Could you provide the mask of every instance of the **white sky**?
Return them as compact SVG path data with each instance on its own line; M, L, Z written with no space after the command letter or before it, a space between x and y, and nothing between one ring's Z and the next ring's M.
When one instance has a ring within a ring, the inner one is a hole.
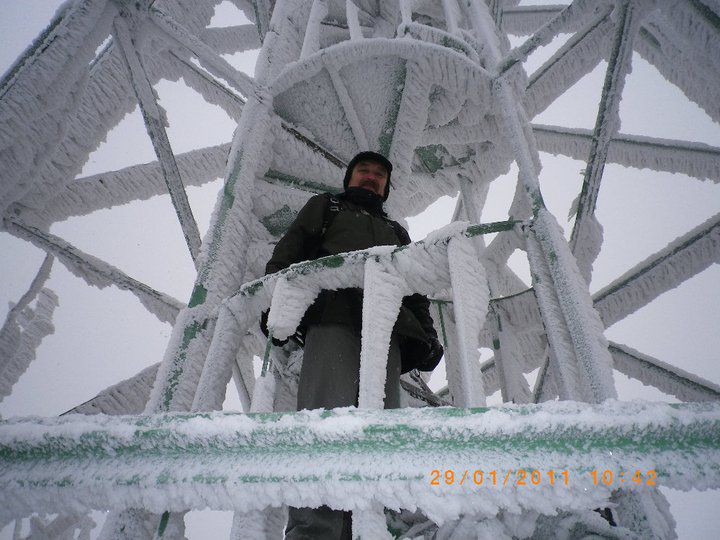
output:
M55 333L44 340L33 363L14 388L14 393L0 404L0 415L56 415L92 397L105 388L160 360L172 328L146 312L133 295L110 287L101 290L87 286L56 261L47 285L57 293L61 303L54 316ZM720 210L720 186L685 176L606 165L596 214L606 230L603 249L597 261L591 287L593 292ZM131 276L184 302L188 299L195 275L169 196L162 196L54 224L51 232L119 268ZM716 300L720 287L720 268L717 264L607 330L607 337L720 384L718 364L720 305ZM702 142L720 147L720 127L635 54L621 105L621 132ZM208 105L183 83L162 82L155 87L170 120L169 137L176 153L229 141L235 126L220 108ZM0 72L4 71L48 23L60 2L56 0L0 0ZM86 164L82 176L156 160L137 109L117 126ZM38 248L0 232L0 297L0 320L4 320L9 302L19 300L37 271L45 255ZM572 127L593 128L605 69L604 62L532 121ZM716 538L720 525L719 492L683 493L667 490L681 538ZM566 218L571 202L579 192L584 162L543 154L542 189L548 206L569 235L572 225ZM506 219L517 173L513 171L493 183L482 218L486 222ZM409 220L413 240L449 222L455 201L445 197L420 216ZM201 234L207 229L220 181L187 191ZM675 400L671 397L616 373L620 399ZM210 522L229 528L228 513L190 513L188 538L202 538ZM560 39L535 53L526 66L532 71L562 43ZM517 252L511 260L520 275L529 282L526 260ZM241 69L252 71L252 54L227 58ZM225 5L218 25L233 24L234 9ZM443 383L441 369L433 380L435 388ZM230 397L229 404L236 409L237 400ZM0 538L10 538L6 527ZM497 393L489 402L500 402Z

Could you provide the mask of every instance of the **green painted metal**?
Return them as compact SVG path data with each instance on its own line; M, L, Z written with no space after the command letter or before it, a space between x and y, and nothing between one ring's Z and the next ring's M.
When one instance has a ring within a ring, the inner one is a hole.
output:
M395 129L402 100L407 72L406 64L402 64L402 67L397 70L393 77L394 81L393 87L395 91L388 104L388 112L384 122L377 142L378 148L378 152L390 158L390 151L395 132Z
M266 181L301 190L310 192L315 194L326 193L335 193L339 188L304 178L280 172L270 169L263 177Z
M441 327L441 331L443 340L443 346L446 351L448 348L448 342L445 324L444 320L443 307L443 302L436 302L438 310L439 318Z
M443 146L438 144L439 145L431 145L419 147L415 150L416 155L418 156L425 167L430 173L434 173L443 168L443 154L448 155L447 151Z
M112 483L147 484L133 468L150 459L162 469L153 482L160 485L182 482L223 483L232 473L216 475L225 459L256 471L252 476L234 478L234 482L320 481L322 466L316 471L304 458L296 462L303 471L302 478L295 478L299 470L264 470L259 459L291 463L299 457L341 456L335 464L348 479L357 473L351 463L354 457L428 459L427 468L434 468L432 458L447 456L474 460L478 465L501 456L522 466L541 468L546 461L580 474L636 455L656 467L658 479L687 476L711 486L720 486L720 402L671 404L611 401L598 405L570 402L463 409L450 407L388 410L345 409L291 413L168 413L151 416L114 417L73 415L44 419L12 419L0 423L0 490L15 486L72 486L84 474L81 466L73 479L60 465L93 463L95 477L108 476ZM379 464L360 473L358 480L393 476ZM39 478L20 478L13 475L27 466L47 469ZM183 466L196 460L192 479L184 476ZM125 463L128 467L111 470L112 463ZM212 458L214 465L203 469L203 461ZM697 465L695 470L684 470L689 461ZM641 463L620 463L629 469ZM38 438L36 428L42 426L44 434Z
M163 384L162 410L166 411L170 410L172 401L175 395L175 391L180 381L186 361L188 351L190 344L202 330L203 326L199 322L195 321L184 328L182 342L176 354L174 363Z
M268 333L263 359L261 374L262 377L266 376L266 374L270 366L270 355L273 337L273 333L271 329L268 329Z
M157 533L159 537L163 536L164 534L169 521L170 515L170 513L166 511L162 514Z
M691 5L697 12L701 14L708 23L713 26L716 31L720 32L720 16L714 11L704 3L698 0L689 0L689 5Z
M282 236L294 220L297 214L287 205L283 205L279 210L265 217L260 220L265 227L273 236L278 237Z
M207 295L207 290L202 283L197 283L191 295L188 305L191 308L204 303L206 299Z

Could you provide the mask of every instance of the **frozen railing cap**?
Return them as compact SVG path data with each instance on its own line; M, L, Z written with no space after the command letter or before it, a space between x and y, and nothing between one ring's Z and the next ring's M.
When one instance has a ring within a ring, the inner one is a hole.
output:
M27 418L0 422L0 492L5 503L0 508L0 522L34 513L73 512L80 508L119 509L138 507L157 512L206 508L247 512L281 504L363 509L375 501L389 508L418 508L439 524L465 513L492 516L499 511L553 513L558 509L580 510L605 506L612 490L622 487L642 492L655 484L682 490L720 488L720 403L666 404L610 401L597 405L574 402L550 402L539 405L505 405L490 409L423 408L381 411L349 409L257 414L217 413L180 413L143 416L68 415L60 418Z

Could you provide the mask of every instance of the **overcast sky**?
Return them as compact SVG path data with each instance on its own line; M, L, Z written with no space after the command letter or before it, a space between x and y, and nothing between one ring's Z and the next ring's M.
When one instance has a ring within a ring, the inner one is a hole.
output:
M103 389L160 360L172 328L147 313L132 294L109 287L101 290L87 286L56 261L46 286L57 292L61 303L54 316L55 333L44 340L33 363L0 406L0 415L56 415L92 397ZM596 213L605 230L604 247L595 265L591 291L598 290L631 267L720 210L720 185L680 175L625 168L610 164L606 166ZM168 196L161 196L53 224L51 232L118 267L134 278L186 302L196 276ZM720 269L717 264L607 330L607 337L720 384L718 321L720 317ZM635 55L621 105L621 132L702 142L720 147L720 127L657 73L654 68ZM209 105L182 83L162 82L155 86L170 120L169 136L175 153L229 141L235 126L220 108ZM61 2L54 0L0 0L0 72L4 72L47 23ZM156 159L137 109L116 127L86 164L81 177ZM26 290L45 256L38 248L0 232L0 319L4 320L9 302L18 300ZM593 128L605 69L604 62L532 121L572 127ZM581 186L583 162L543 154L542 189L548 206L569 235L568 211ZM668 492L681 538L714 538L720 528L720 515L710 510L720 504L719 493L697 493ZM516 177L514 170L493 183L483 215L484 222L506 219ZM419 217L409 219L413 240L449 222L455 201L444 197ZM199 188L188 188L188 195L202 234L206 230L221 180ZM616 373L620 399L675 400ZM527 65L531 72L562 43L561 39L534 54ZM235 24L239 15L225 3L215 25ZM227 57L236 66L252 73L252 54ZM513 267L529 283L525 258L519 251L512 258ZM441 369L433 380L434 388L444 383ZM230 396L228 406L237 407L237 398ZM227 525L227 515L213 518ZM489 402L500 402L498 393Z

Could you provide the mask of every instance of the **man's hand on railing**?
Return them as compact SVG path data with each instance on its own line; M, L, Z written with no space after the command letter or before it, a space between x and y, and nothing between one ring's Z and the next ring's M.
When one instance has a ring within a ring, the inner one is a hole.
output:
M273 337L272 342L276 347L281 347L288 343L289 339L295 341L300 347L304 346L304 336L300 330L298 329L295 334L283 340L280 340ZM267 338L269 331L267 325L268 317L269 313L269 309L261 312L260 325L260 329Z

